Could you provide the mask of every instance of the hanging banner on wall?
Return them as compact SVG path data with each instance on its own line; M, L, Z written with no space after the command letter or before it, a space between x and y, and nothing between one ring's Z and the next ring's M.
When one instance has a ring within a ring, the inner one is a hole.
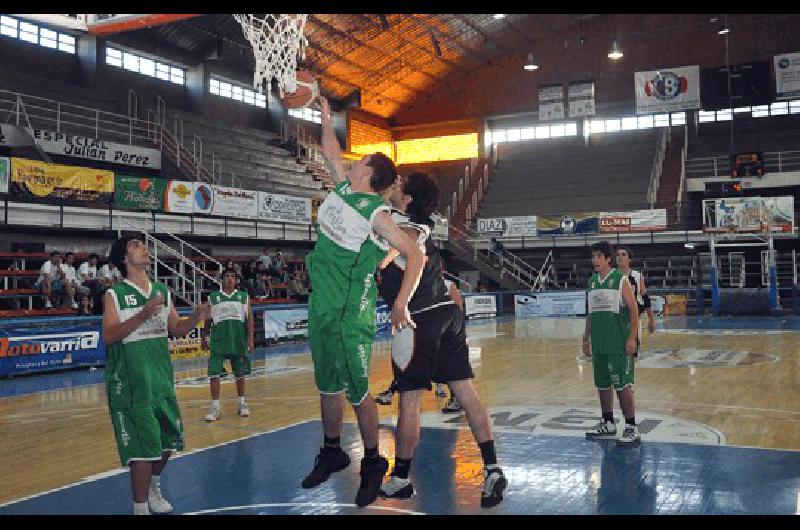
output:
M48 163L39 161L17 158L12 158L10 192L14 196L21 198L28 198L32 197L80 201L107 204L112 202L114 189L114 172L89 168Z
M141 178L115 174L114 205L121 208L160 211L165 211L165 200L169 181L165 179L155 178Z
M559 217L537 217L537 227L539 236L566 236L578 234L586 234L599 232L599 219L597 214L591 213L573 216L571 215L566 215Z
M101 331L99 321L88 324L66 325L45 328L31 326L0 329L0 376L4 376L83 366L95 366L105 364L106 351L105 344L101 339Z
M36 144L48 153L79 158L151 169L161 169L161 154L160 150L124 144L44 130L27 128L28 133L32 136Z
M214 185L214 199L211 214L217 216L244 218L254 219L258 217L258 192L256 191Z
M632 232L649 231L666 230L667 222L667 213L665 209L653 209L649 210L641 210L626 212L604 212L600 214L600 232Z
M211 214L213 210L216 199L216 187L208 184L195 182L196 183L192 183L192 204L193 212L197 214Z
M172 213L193 213L193 206L194 200L193 196L194 190L194 183L182 181L172 180L168 182L165 198L164 211Z
M568 95L569 117L575 117L590 116L595 115L595 86L593 81L586 81L584 82L571 82L568 86Z
M556 85L543 85L539 87L539 120L547 120L560 119L564 118L564 89L562 84Z
M477 224L478 232L482 235L498 237L535 237L537 234L537 216L512 216L514 217L490 218L477 219Z
M780 100L789 99L800 97L800 52L773 56L776 88L776 99Z
M262 191L258 193L258 218L262 220L290 223L311 224L311 199L264 192Z
M265 338L269 340L274 340L289 339L308 336L308 310L306 306L305 308L278 310L264 310L264 324Z
M687 66L676 68L668 68L654 71L636 72L634 77L636 98L637 114L645 114L659 112L667 112L700 108L700 89L699 85L700 75L699 66Z
M0 157L0 193L7 193L9 187L10 165L10 159L6 157Z
M528 295L515 295L515 317L539 317L585 315L586 291L570 291L568 292L539 292Z

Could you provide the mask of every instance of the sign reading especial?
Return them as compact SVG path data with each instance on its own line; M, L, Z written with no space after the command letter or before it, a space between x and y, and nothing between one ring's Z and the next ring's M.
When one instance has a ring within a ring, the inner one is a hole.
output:
M113 142L37 129L28 129L29 133L37 144L46 152L54 154L124 165L155 169L161 169L161 154L160 150L131 145L121 144Z

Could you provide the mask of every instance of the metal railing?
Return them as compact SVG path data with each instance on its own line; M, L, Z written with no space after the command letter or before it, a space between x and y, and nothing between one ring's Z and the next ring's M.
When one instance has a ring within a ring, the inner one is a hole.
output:
M173 248L150 233L143 227L126 218L122 215L118 215L119 224L143 234L148 245L153 263L153 276L156 281L164 280L165 284L169 287L172 294L193 306L200 304L204 280L221 288L220 282L209 275L193 261L186 256L188 248L213 263L221 270L221 264L209 256L187 242L170 233L164 233L179 244L178 250ZM168 259L177 261L177 270L164 260ZM173 273L169 275L159 275L159 267ZM119 227L118 232L120 237L123 229Z
M670 126L662 128L654 156L649 185L647 195L650 208L654 208L657 198L657 196L660 185L660 181L666 149L667 142L670 135Z
M686 160L686 177L691 178L716 177L731 177L730 157L726 155L722 156L695 158L690 158ZM800 151L772 151L768 152L764 152L764 173L775 173L795 171L800 171Z
M682 218L683 199L686 179L686 157L688 150L688 127L684 126L683 145L681 151L681 172L676 201L676 220L680 221Z

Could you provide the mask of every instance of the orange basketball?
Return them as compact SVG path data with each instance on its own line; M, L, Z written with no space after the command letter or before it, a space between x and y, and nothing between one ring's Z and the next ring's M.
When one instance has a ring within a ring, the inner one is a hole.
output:
M296 73L297 83L297 88L295 92L290 94L285 94L281 101L285 108L294 109L307 107L316 99L319 94L319 90L317 82L313 75L308 70L301 70Z

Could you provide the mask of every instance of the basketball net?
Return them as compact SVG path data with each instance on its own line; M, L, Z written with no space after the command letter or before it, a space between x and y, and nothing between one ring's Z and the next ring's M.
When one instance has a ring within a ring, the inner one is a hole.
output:
M252 14L233 14L242 27L244 35L252 46L255 59L254 86L262 94L269 90L272 78L277 79L281 98L287 93L294 93L297 89L296 69L298 55L305 60L304 48L308 43L303 33L308 14L269 14L261 16Z

